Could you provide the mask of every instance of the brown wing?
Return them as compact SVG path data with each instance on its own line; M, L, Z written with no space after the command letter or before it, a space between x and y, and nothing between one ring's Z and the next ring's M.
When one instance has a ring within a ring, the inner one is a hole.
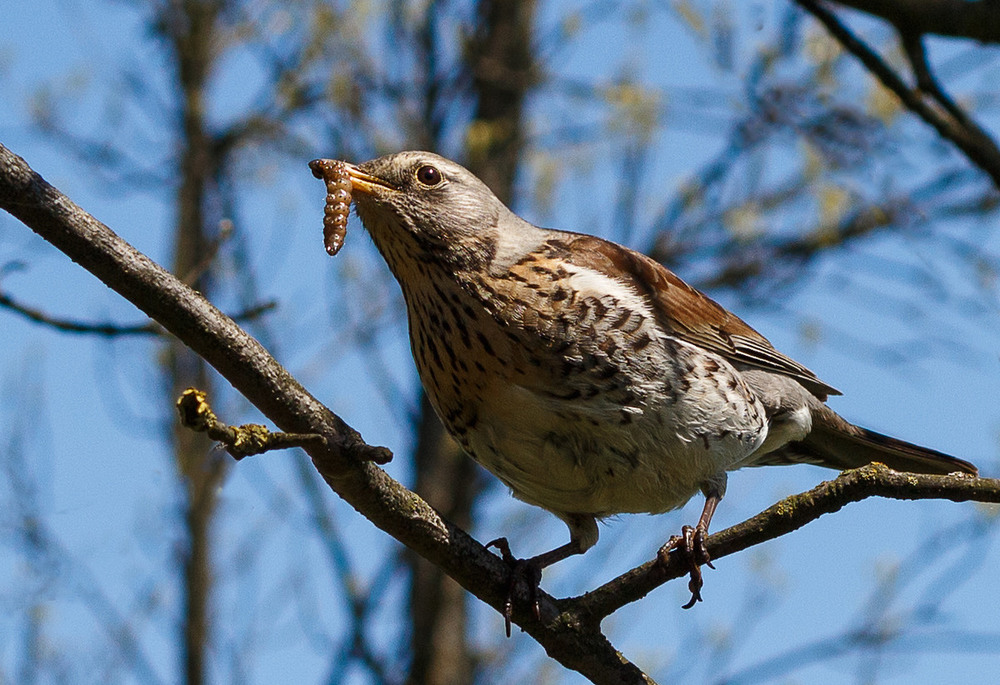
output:
M659 318L659 323L677 337L712 351L729 360L790 376L819 398L825 400L828 395L841 395L839 391L819 380L813 372L776 350L768 340L736 316L705 295L689 285L659 263L641 254L597 237L571 233L565 233L547 242L554 253L571 263L593 269L616 279L624 279L651 302Z

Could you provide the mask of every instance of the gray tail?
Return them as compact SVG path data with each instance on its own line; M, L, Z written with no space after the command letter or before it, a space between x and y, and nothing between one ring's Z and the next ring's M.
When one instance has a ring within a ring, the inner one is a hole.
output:
M931 474L946 474L956 472L978 475L978 468L968 461L855 426L851 433L845 433L822 425L819 431L814 429L804 442L824 457L824 464L839 469L858 467L877 460L896 471Z
M933 450L916 445L850 424L828 408L822 407L827 411L814 412L812 430L804 440L788 444L774 455L773 463L807 462L839 470L859 467L872 462L880 462L897 471L930 474L946 474L956 472L978 475L978 468L970 462Z

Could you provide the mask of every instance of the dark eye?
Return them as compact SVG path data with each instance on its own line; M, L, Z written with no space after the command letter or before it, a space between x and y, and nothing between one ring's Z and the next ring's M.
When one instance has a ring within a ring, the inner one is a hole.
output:
M436 167L428 165L424 165L419 168L416 173L417 180L424 185L431 187L435 186L441 183L443 179L441 172Z

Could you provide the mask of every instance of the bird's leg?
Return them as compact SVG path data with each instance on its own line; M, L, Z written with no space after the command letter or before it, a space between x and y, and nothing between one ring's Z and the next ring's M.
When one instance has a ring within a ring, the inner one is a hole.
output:
M578 541L574 539L562 546L528 559L518 559L512 554L507 539L502 537L487 543L486 548L494 547L499 550L502 558L510 569L510 575L503 613L505 621L506 637L511 637L513 596L518 580L523 578L527 584L529 598L535 619L540 621L540 610L538 595L543 568L569 557L583 552Z
M657 559L661 564L666 564L670 552L676 550L686 558L690 566L690 578L688 587L692 595L688 603L682 605L684 609L692 608L696 603L702 601L701 592L703 581L700 565L703 564L714 569L710 555L705 546L709 525L717 507L722 498L721 488L710 485L705 488L706 498L702 513L696 526L684 526L680 535L674 535L660 549L657 554Z

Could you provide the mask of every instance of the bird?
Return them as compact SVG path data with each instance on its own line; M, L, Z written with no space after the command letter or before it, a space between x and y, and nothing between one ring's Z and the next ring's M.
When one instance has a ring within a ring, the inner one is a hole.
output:
M781 352L749 325L653 259L614 242L586 234L535 226L514 213L476 176L460 164L428 151L405 151L357 164L322 159L309 163L317 177L333 164L349 177L355 211L403 291L413 358L428 399L448 431L471 457L505 484L516 498L550 512L565 522L571 535L568 543L524 561L514 558L504 537L489 543L531 578L536 592L543 568L593 547L599 539L598 520L623 513L660 513L679 508L700 491L706 500L698 523L671 537L658 553L660 560L676 548L690 557L692 597L686 608L701 600L701 564L711 564L704 543L714 511L726 492L728 472L744 467L806 463L842 470L878 461L898 471L934 474L979 473L970 462L855 426L834 412L825 402L839 391ZM511 598L504 607L509 635Z

